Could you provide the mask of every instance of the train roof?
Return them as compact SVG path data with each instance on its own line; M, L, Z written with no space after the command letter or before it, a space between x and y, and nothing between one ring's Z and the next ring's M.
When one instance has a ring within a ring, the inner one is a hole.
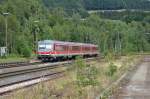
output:
M55 43L68 44L73 45L71 44L76 45L81 45L94 46L98 46L96 45L87 43L83 43L73 42L68 42L62 41L50 40L45 40L37 42L40 43Z

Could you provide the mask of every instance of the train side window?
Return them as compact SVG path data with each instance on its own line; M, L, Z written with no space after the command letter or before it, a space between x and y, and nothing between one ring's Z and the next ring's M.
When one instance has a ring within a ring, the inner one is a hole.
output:
M90 47L85 47L85 51L90 51Z
M99 49L96 47L92 47L93 52L94 51L97 51Z
M86 47L85 46L82 47L84 52L85 50L86 52Z
M98 49L98 47L95 47L96 52Z
M55 50L58 51L65 51L69 48L67 46L63 45L55 45Z
M92 47L92 50L95 51L96 49L96 47Z
M72 50L75 51L79 51L80 49L80 47L78 46L72 46Z

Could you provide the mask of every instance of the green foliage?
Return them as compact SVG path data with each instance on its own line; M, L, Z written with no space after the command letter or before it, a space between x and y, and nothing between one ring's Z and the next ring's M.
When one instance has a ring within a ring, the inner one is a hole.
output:
M111 11L107 12L99 12L99 14L102 18L106 18L114 20L118 20L118 19L126 22L127 23L131 23L133 21L139 21L139 22L143 21L144 23L148 23L146 22L150 23L149 19L150 13L141 11L137 11L127 10L128 11L124 11L118 12L117 11L115 12Z
M75 9L76 12L79 9L85 8L86 9L91 10L106 9L104 10L120 9L150 9L150 2L147 0L60 0L62 1L56 0L43 0L45 5L49 8L59 7L63 7L63 8L71 10Z
M18 40L17 47L18 54L22 55L24 57L30 57L32 53L30 46L29 46L25 40L22 40L20 43Z
M0 3L0 13L7 12L11 14L7 17L8 21L8 38L9 52L13 54L19 54L25 56L29 56L34 48L34 38L33 34L37 31L38 39L41 40L49 39L56 40L71 41L78 42L98 44L100 50L103 55L107 55L108 53L112 53L113 55L120 54L118 55L125 54L131 52L135 52L150 51L150 36L143 33L150 33L150 29L149 18L146 14L142 15L142 22L140 17L138 17L138 13L131 17L131 19L127 17L123 17L123 21L103 19L97 15L85 15L87 19L83 19L81 12L85 14L83 6L84 2L91 4L98 4L97 1L86 0L80 1L82 0L64 0L60 1L56 0L45 0L46 3L50 10L45 7L45 3L43 3L43 0L14 0L16 1L9 0L5 0ZM5 36L5 25L4 21L5 17L2 15L0 15L0 46L4 46ZM67 11L68 7L74 12L69 14L71 10ZM33 21L37 20L40 22L36 23ZM72 5L68 6L70 2ZM133 19L138 19L134 21L132 21ZM129 15L126 12L125 15ZM52 7L54 9L51 9L51 5ZM136 21L140 20L139 22ZM49 4L50 1L50 6Z
M93 66L85 64L81 59L77 59L76 63L77 77L77 85L80 87L85 87L91 85L92 86L96 86L98 83L97 78L98 72L97 68L96 68Z
M117 71L117 66L112 63L110 63L108 69L107 73L105 73L109 76L113 76Z

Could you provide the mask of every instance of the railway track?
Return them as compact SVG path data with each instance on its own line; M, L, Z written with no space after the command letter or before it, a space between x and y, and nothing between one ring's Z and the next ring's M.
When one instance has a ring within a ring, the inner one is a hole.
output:
M32 63L28 61L23 61L25 62L16 62L4 63L0 63L0 69L7 68L18 67L22 66L35 65L43 63L40 61L36 62L32 62Z
M38 83L38 82L47 80L59 77L59 75L63 76L61 75L65 72L64 68L63 70L58 70L61 68L67 67L68 66L74 62L75 61L63 61L65 62L48 63L38 63L28 64L16 65L13 66L8 64L8 65L3 66L3 68L0 68L0 94L6 93L10 91L18 89L23 87L32 85ZM84 60L89 61L90 61L96 58L89 58ZM18 84L18 88L17 86Z
M44 81L55 79L59 77L65 76L62 74L66 71L59 71L61 72L52 73L48 74L43 76L44 75L35 78L23 80L23 81L13 83L9 85L6 85L2 87L0 87L0 96L4 95L8 93L22 88L34 85Z

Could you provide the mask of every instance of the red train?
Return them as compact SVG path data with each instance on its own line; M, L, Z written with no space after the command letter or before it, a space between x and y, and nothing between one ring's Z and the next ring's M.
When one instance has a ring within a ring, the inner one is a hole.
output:
M45 40L43 41L39 41L38 44L38 59L47 60L53 60L64 59L75 58L77 56L89 57L90 56L97 56L99 54L98 50L98 46L93 44L78 43L70 42L57 41L49 40Z

